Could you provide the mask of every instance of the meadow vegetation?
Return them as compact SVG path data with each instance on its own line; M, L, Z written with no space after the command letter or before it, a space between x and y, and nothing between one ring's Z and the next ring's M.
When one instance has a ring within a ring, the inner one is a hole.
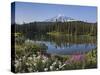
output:
M51 55L46 53L47 47L43 44L40 43L40 44L28 41L24 41L26 40L22 37L18 37L16 38L15 53L15 61L14 59L15 72L17 73L22 72L20 73L29 72L35 72L50 71L68 70L79 69L83 69L96 68L97 66L97 52L96 48L95 50L92 50L84 54L67 55L63 56L57 55Z

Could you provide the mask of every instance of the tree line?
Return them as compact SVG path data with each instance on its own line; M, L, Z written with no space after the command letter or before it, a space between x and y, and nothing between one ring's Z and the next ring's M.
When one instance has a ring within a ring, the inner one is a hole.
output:
M35 33L43 33L44 34L48 32L59 32L67 34L78 35L89 35L96 36L97 34L97 23L91 23L80 21L72 21L70 22L33 22L29 23L17 24L11 25L14 26L15 26L15 30L16 34L17 32L25 34L26 33L32 33L30 32Z

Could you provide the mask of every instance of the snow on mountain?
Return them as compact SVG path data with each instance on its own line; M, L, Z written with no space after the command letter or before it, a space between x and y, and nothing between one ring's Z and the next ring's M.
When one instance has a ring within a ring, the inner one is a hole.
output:
M59 22L63 22L74 21L78 21L70 17L67 17L63 15L58 15L49 19L44 20L47 22L57 22L55 21Z

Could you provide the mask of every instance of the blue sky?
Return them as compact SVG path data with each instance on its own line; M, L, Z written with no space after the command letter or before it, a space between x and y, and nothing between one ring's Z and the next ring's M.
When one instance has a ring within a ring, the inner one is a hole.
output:
M16 2L15 9L15 22L17 23L21 23L26 22L26 23L30 22L39 21L43 21L47 19L51 18L60 14L65 16L74 18L74 19L86 21L91 22L96 22L97 20L97 8L92 6L91 7L89 6L84 6L68 5L63 5L47 4L34 3L20 2ZM14 13L13 10L12 13Z

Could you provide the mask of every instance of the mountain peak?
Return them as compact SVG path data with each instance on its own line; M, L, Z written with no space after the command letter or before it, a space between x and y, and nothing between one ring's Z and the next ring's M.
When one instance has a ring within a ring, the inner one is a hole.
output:
M73 18L64 16L64 15L59 14L56 16L46 20L48 22L57 22L55 21L61 22L74 21L78 21L74 19Z
M60 14L58 14L57 17L59 18L60 17L64 17L64 15Z

